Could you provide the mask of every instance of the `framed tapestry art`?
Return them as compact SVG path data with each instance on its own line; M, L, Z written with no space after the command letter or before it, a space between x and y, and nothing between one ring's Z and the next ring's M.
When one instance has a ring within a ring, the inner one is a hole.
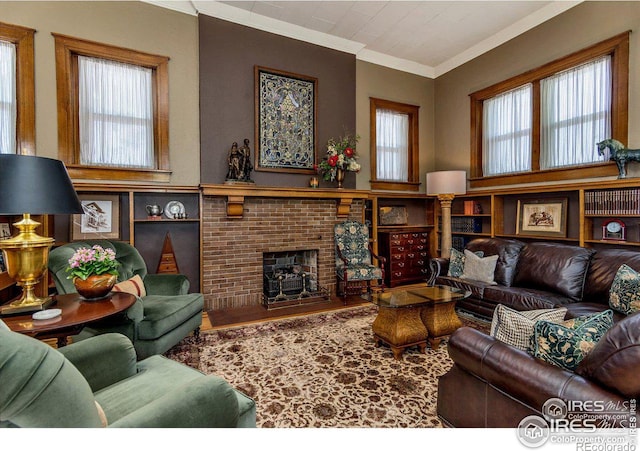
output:
M96 239L120 239L119 200L119 196L115 195L79 195L80 200L85 213L81 215L77 214L73 216L73 221L71 227L71 240Z
M566 237L567 223L567 208L568 200L564 198L562 199L524 200L518 200L518 205L516 229L516 235L545 236Z
M255 66L255 124L256 136L255 169L261 171L278 171L302 173L315 173L314 168L316 160L315 149L317 89L317 82L316 78Z

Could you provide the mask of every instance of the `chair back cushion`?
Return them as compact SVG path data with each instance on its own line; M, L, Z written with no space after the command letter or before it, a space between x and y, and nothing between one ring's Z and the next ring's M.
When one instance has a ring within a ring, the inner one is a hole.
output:
M50 346L33 338L0 328L0 380L2 381L0 391L0 422L6 422L19 427L101 427L101 422L91 389L88 383L77 369L60 353Z
M369 249L369 233L368 228L365 224L355 221L347 221L335 225L334 229L335 245L349 262L349 264L371 264L371 257ZM343 265L342 259L341 261L336 250L336 262L337 266Z
M574 301L582 300L583 290L590 261L594 251L583 247L549 242L533 242L527 244L521 251L518 261L516 274L513 282L513 286L532 288L549 291L563 295Z
M606 249L600 249L594 254L589 266L585 284L583 301L591 303L599 303L607 306L609 299L609 293L614 279L621 264L625 264L636 271L640 272L640 252L635 250L608 248Z
M99 240L86 240L69 243L53 249L50 253L48 266L59 294L74 293L76 290L71 279L67 279L68 273L65 271L68 266L68 260L72 257L76 250L83 247L89 248L96 244L101 246L106 249L109 248L114 250L116 255L116 259L120 264L118 271L118 281L121 282L130 279L135 275L139 275L143 280L147 273L147 269L144 260L138 251L134 247L127 243L119 241Z

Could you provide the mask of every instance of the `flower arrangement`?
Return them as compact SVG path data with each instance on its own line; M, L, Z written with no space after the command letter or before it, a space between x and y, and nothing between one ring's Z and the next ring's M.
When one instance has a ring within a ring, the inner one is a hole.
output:
M318 170L325 181L332 181L336 180L338 170L355 172L359 171L361 167L357 161L356 146L360 136L347 134L337 139L331 138L327 144L327 156L322 160L318 166Z
M114 250L109 248L105 249L99 245L95 245L90 248L82 247L76 250L72 257L68 260L69 266L66 271L70 273L68 277L70 279L78 278L85 280L92 275L100 275L105 274L118 275L117 269L119 265L115 258L115 254Z

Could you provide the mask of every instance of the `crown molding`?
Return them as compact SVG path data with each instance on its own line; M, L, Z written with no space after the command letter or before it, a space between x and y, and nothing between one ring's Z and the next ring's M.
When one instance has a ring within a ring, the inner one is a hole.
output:
M195 16L202 14L290 38L355 55L356 59L428 78L434 79L462 65L558 15L576 6L586 0L556 0L535 12L435 67L396 57L367 49L364 44L263 16L213 0L140 0L144 2Z
M435 67L434 74L434 79L505 43L514 38L564 12L582 3L585 0L569 1L559 0L561 1L555 1L504 29Z
M283 36L355 55L364 48L364 44L331 35L284 22L279 20L256 14L249 11L214 1L192 1L192 3L199 13L225 20L242 25Z

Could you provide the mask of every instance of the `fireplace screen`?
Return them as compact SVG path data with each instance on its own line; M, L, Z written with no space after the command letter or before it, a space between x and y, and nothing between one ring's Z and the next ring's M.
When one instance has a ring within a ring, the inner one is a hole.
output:
M318 250L300 250L299 251L269 252L263 254L264 303L269 308L316 302L329 299L328 292L320 287L318 283Z

